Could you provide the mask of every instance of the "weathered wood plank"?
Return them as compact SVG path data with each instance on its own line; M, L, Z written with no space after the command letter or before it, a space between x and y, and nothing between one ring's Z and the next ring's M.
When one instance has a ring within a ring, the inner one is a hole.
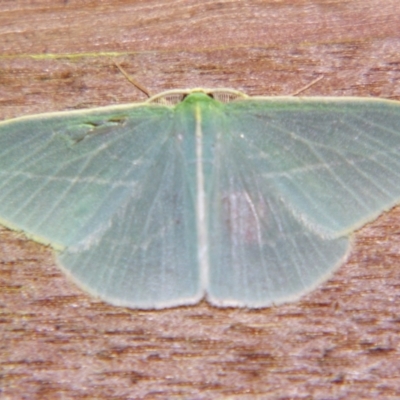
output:
M0 229L0 398L58 399L193 398L199 399L226 398L320 399L400 398L400 237L400 209L395 209L359 232L351 258L329 281L297 303L262 310L218 309L203 303L197 306L147 312L111 307L84 294L64 277L55 264L51 251L24 238L22 234ZM59 1L42 0L33 2L16 1L0 3L0 119L27 114L129 102L143 98L114 67L113 59L118 60L137 79L153 92L180 87L233 87L251 94L290 94L322 74L324 78L304 94L311 95L334 95L375 96L400 100L400 53L398 0L294 1L289 0L200 2L196 1Z

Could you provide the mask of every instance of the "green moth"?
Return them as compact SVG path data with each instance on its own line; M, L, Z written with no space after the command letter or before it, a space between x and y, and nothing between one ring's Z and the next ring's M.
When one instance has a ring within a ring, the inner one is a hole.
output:
M250 97L240 92L227 89L194 89L164 92L141 103L22 117L0 123L0 223L54 248L60 266L82 288L112 304L140 308L159 308L196 303L204 297L215 306L263 307L297 299L328 277L347 257L354 231L400 201L400 102L362 98L342 98Z

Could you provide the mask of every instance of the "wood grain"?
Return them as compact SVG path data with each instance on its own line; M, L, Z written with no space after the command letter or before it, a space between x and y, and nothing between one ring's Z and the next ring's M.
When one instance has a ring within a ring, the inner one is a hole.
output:
M51 250L26 239L21 233L0 229L0 399L221 399L335 399L400 398L400 211L397 207L357 233L351 258L330 280L296 303L259 310L214 308L204 302L196 306L146 312L109 306L84 294L64 277L55 264ZM143 95L132 87L115 67L113 60L120 62L129 73L155 93L166 89L192 87L231 87L259 95L291 94L322 74L324 78L308 90L306 95L355 96L375 96L400 100L400 16L398 0L319 0L217 1L71 1L0 1L0 118L4 119L27 114L114 104L143 99Z

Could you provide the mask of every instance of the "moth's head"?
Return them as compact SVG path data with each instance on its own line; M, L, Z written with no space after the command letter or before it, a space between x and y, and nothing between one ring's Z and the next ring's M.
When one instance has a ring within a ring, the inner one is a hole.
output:
M242 92L230 89L221 88L217 89L201 88L195 88L191 89L180 89L163 92L155 96L151 97L147 102L152 103L174 106L184 101L188 102L207 101L212 100L223 103L228 103L235 100L247 98L248 96Z

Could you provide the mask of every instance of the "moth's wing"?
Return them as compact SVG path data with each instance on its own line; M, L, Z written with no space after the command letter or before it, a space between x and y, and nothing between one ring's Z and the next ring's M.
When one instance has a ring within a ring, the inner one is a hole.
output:
M39 240L61 248L78 243L83 239L106 227L111 216L128 198L157 155L168 136L168 129L160 129L159 124L167 118L168 108L124 106L89 110L37 115L7 121L0 123L0 217L3 224L12 228L22 230Z
M34 238L60 249L59 258L61 265L79 285L113 303L130 306L157 307L197 301L201 296L197 264L193 201L185 174L185 167L176 139L176 128L171 108L153 105L106 108L81 112L62 113L18 119L0 124L0 215L4 224L23 231Z
M195 303L203 296L203 290L200 286L197 253L194 202L186 177L185 165L173 139L164 144L153 165L136 185L129 201L114 214L106 231L89 245L70 247L59 256L60 265L82 286L88 291L115 305L144 308L160 308Z
M370 99L300 98L280 98L276 99L252 100L231 105L230 112L238 117L235 134L242 134L242 145L246 147L251 154L253 165L263 168L262 176L274 185L279 196L300 220L325 236L333 238L349 233L360 227L400 201L400 103L391 101Z
M268 169L268 165L253 162L252 154L255 150L246 148L237 137L232 136L229 131L221 140L218 150L219 155L215 165L211 192L208 201L210 205L210 230L209 237L210 263L208 279L207 296L210 302L217 305L232 306L263 307L297 299L301 295L311 290L324 279L346 258L349 250L349 239L345 237L334 239L325 239L295 218L270 181L263 176Z
M263 98L230 103L225 106L224 134L220 138L212 192L210 196L210 251L209 296L211 301L218 304L234 304L248 306L263 306L288 300L310 290L345 258L349 247L347 236L353 231L400 201L400 104L388 101L321 98L308 99L286 98Z

